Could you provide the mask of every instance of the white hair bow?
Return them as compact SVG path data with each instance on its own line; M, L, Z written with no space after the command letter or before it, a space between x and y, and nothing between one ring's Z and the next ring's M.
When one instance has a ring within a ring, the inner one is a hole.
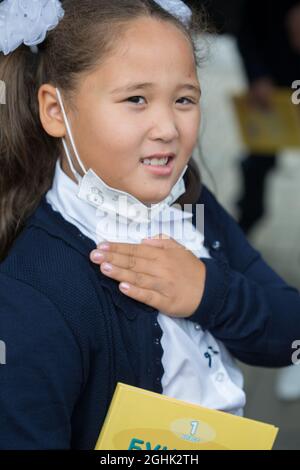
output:
M56 27L60 20L65 15L60 0L4 0L0 5L0 51L7 55L18 47L23 43L32 48L34 53L36 50L36 45L44 41L48 31Z
M177 18L188 27L190 24L192 16L192 11L183 1L179 0L156 0L154 1L158 4L164 9Z
M3 0L0 4L0 51L6 55L13 51L23 43L31 48L32 52L37 52L37 45L43 42L48 31L55 28L64 15L64 10L59 0ZM192 11L182 0L154 0L160 6L188 26L192 16Z

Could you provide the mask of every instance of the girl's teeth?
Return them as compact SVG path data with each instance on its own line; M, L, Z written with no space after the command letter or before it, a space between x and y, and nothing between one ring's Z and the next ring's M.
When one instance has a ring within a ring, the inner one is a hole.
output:
M153 165L159 166L163 166L167 164L168 162L168 157L161 159L152 158L150 159L146 159L142 160L142 163L146 165L150 165L155 166Z

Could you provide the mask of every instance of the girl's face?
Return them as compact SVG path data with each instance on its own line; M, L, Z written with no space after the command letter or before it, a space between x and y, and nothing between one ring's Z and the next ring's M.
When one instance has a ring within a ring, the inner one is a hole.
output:
M74 140L80 157L86 169L92 168L108 185L131 194L145 204L158 203L167 197L190 158L197 141L200 123L200 88L192 48L187 38L172 24L152 19L144 18L133 22L119 46L118 50L95 71L82 79L75 101L77 112L68 114ZM156 175L140 160L157 153L174 153L173 168L169 175ZM64 160L63 169L74 179Z

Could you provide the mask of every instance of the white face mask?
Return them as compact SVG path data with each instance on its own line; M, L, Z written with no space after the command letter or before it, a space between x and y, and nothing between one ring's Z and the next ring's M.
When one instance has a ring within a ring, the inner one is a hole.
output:
M169 206L181 196L186 190L183 176L189 166L186 165L168 197L162 201L149 207L144 204L129 193L108 186L92 169L86 170L78 154L74 141L67 116L66 115L60 92L58 88L56 88L57 95L62 111L69 138L78 163L84 174L83 177L77 172L73 165L71 157L64 136L62 140L67 159L72 172L78 183L79 187L77 196L96 208L109 213L116 213L116 201L119 201L118 214L138 222L148 222L159 214L164 209Z

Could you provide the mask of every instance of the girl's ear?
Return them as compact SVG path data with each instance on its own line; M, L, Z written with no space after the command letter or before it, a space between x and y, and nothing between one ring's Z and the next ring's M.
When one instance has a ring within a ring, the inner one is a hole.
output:
M59 102L56 93L55 87L49 84L45 84L40 87L38 94L39 108L40 119L44 129L50 136L60 138L66 136L66 127L64 121L63 116Z

